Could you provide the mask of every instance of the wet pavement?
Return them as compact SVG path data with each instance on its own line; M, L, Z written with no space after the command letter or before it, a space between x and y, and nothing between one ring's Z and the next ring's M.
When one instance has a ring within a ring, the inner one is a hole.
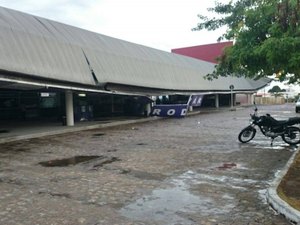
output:
M247 125L252 108L245 108L234 111L228 111L200 114L181 119L168 119L111 128L97 129L47 137L0 144L0 224L11 225L43 224L94 225L127 224L150 225L231 224L290 224L283 216L275 213L266 202L265 192L276 175L284 166L296 149L287 145L278 137L270 147L270 140L258 133L252 142L243 145L237 141L238 132ZM259 106L259 114L268 113L279 119L295 116L293 105Z

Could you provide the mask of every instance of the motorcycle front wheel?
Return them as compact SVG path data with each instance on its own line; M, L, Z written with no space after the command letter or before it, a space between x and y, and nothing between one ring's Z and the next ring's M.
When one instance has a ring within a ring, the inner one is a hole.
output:
M297 127L290 126L292 127L287 127L285 132L282 136L283 141L291 145L294 145L300 143L300 129Z
M238 138L238 140L242 143L246 143L252 140L254 137L256 133L256 129L250 126L249 126L245 128L239 133Z

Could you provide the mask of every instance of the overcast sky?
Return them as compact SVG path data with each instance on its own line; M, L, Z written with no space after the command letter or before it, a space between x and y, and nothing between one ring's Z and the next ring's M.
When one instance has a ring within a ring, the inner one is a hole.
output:
M18 0L14 1L10 0L0 0L0 5L9 8L57 21L85 29L110 36L162 50L169 51L173 48L185 47L218 42L217 39L226 29L215 31L190 31L195 27L199 21L197 15L200 14L208 14L207 7L213 7L215 0ZM225 0L221 2L229 2Z

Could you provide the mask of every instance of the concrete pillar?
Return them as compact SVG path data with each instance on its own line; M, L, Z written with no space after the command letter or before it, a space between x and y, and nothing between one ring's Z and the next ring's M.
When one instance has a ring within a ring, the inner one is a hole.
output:
M254 103L254 94L252 93L253 94L249 94L249 105L253 105Z
M247 94L247 98L248 102L247 100L248 105L252 105L253 103L252 98L252 94Z
M69 126L74 126L74 118L73 101L73 95L72 91L68 90L66 90L65 93L65 104L66 110L65 108L66 112L66 125Z
M146 116L149 116L151 112L151 103L147 103L145 109L146 107Z
M215 94L215 107L218 108L219 108L219 94Z
M234 95L231 89L230 98L230 107L233 108L234 106Z

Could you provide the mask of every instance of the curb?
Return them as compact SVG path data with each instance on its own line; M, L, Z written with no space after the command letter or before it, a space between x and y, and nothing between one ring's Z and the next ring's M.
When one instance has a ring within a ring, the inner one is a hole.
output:
M297 210L292 207L278 196L277 192L277 188L279 185L282 179L286 174L291 166L294 160L297 153L298 153L299 149L297 149L289 160L285 166L279 173L271 184L269 188L267 189L266 196L267 201L272 208L279 213L283 215L289 220L295 224L300 224L300 211Z
M0 138L0 144L16 141L24 140L28 139L37 138L48 136L63 134L74 132L89 130L102 128L106 128L125 125L129 125L147 122L157 120L158 118L149 117L149 118L140 119L136 119L120 121L116 121L108 123L102 124L97 124L85 126L71 127L65 127L62 129L55 130L37 133L14 136L2 138Z

